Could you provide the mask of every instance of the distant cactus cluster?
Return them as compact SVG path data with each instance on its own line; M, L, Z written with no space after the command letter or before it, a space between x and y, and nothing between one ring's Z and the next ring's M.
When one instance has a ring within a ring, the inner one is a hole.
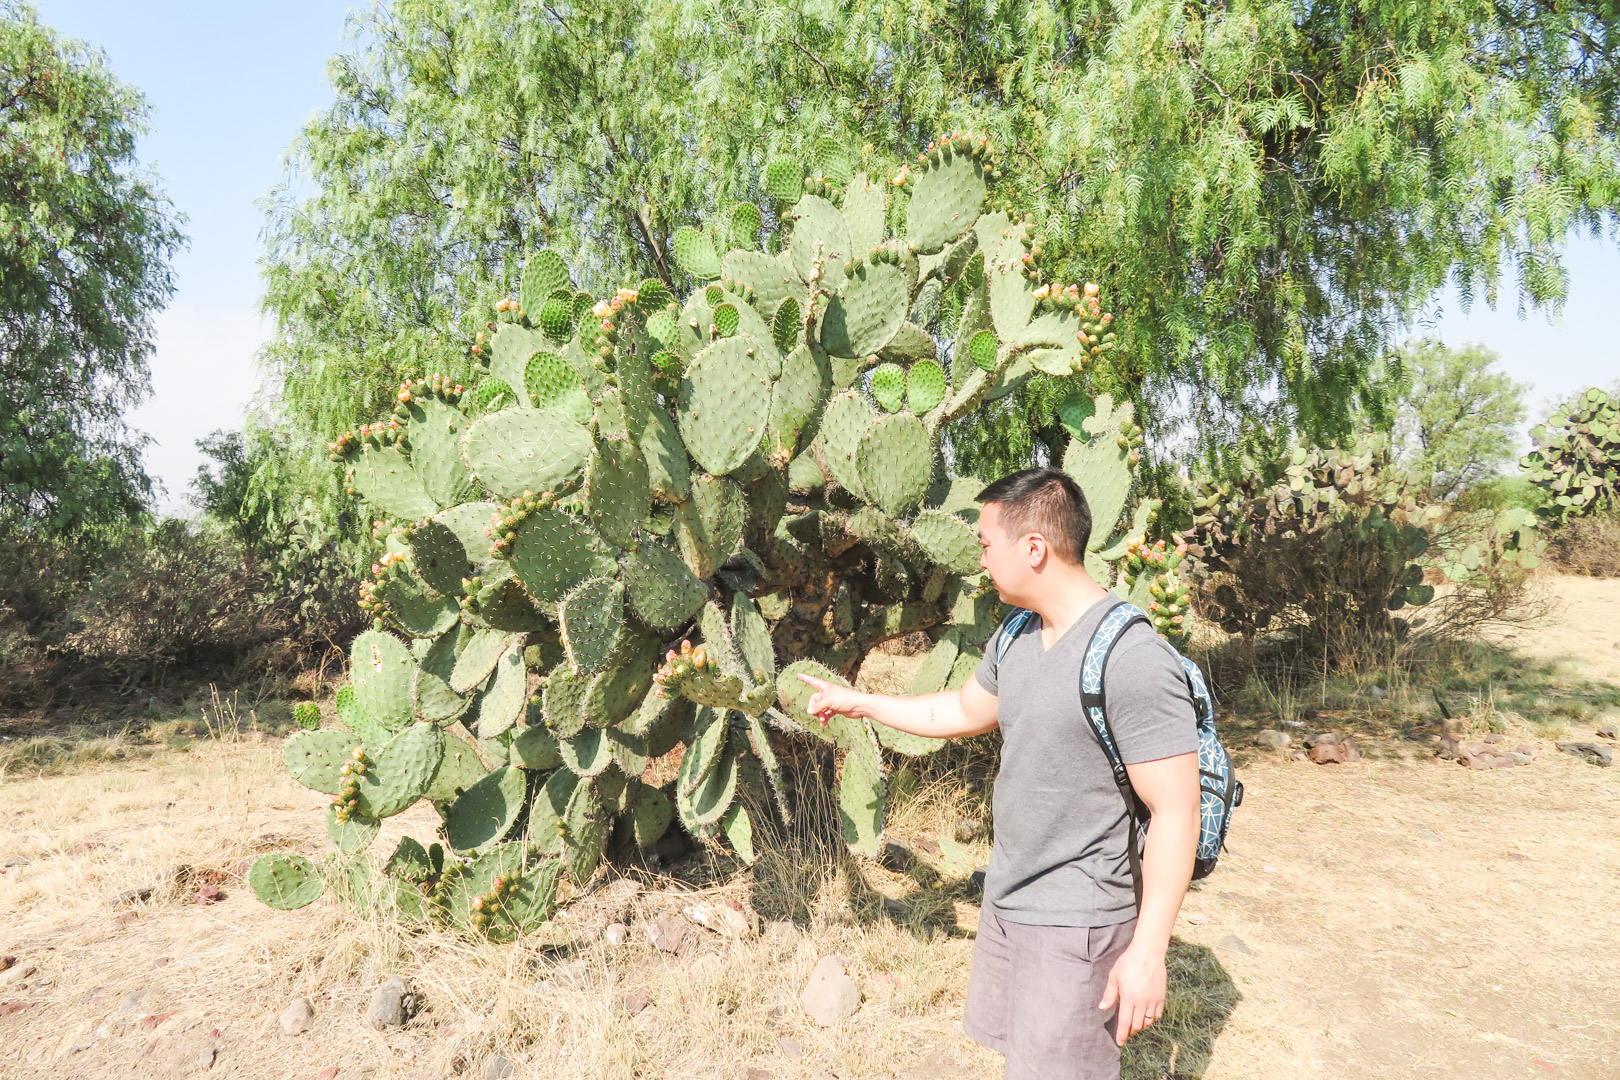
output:
M1561 408L1549 423L1536 426L1530 433L1537 446L1520 462L1531 481L1547 492L1548 500L1542 515L1554 522L1562 522L1573 516L1620 510L1620 402L1601 388L1592 387Z
M566 262L548 250L529 258L520 287L468 346L484 371L467 389L436 378L403 385L391 418L329 444L350 488L374 510L385 551L361 595L375 626L355 640L336 727L296 733L285 748L293 778L334 798L326 823L339 853L326 868L292 855L266 857L252 875L259 896L282 908L310 902L332 878L350 895L501 938L525 932L548 917L562 876L587 882L610 844L652 846L673 823L752 860L759 813L793 818L819 774L785 769L778 755L793 740L831 743L844 839L868 856L881 848L890 754L925 755L940 744L856 719L812 720L800 672L847 682L874 646L922 630L934 641L909 691L955 688L970 676L1002 612L979 563L976 496L985 480L951 475L943 445L950 425L1034 377L1083 373L1115 346L1096 285L1044 282L1029 223L988 207L993 151L983 135L944 135L888 184L854 168L840 146L823 139L807 159L775 158L762 177L772 213L745 202L706 226L678 229L666 249L697 287L682 301L653 279L600 300L576 290ZM1189 628L1173 552L1140 546L1156 502L1131 499L1141 434L1130 405L1104 395L1071 397L1059 412L1072 437L1061 464L1085 489L1096 525L1086 564L1109 585L1129 554L1131 596L1178 640ZM384 818L428 800L442 819L441 843L402 842L379 876L363 856Z

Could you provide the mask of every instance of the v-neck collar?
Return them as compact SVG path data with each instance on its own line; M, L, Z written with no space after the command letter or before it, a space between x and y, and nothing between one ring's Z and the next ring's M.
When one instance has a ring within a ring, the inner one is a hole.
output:
M1039 656L1043 657L1054 651L1072 634L1089 619L1099 606L1116 599L1111 590L1105 590L1104 595L1087 608L1074 622L1055 639L1050 647L1044 645L1042 637L1044 629L1044 617L1037 612L1032 613L1038 622L1034 630L1035 641Z

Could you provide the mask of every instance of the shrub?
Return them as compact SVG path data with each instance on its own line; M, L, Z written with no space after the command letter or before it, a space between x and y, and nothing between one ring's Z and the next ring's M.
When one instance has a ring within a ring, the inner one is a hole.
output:
M1620 514L1574 516L1548 531L1548 554L1551 562L1566 573L1605 578L1620 577Z
M1620 401L1600 388L1592 387L1558 408L1550 420L1530 432L1538 446L1520 462L1531 480L1547 492L1548 502L1541 512L1548 521L1563 522L1573 517L1620 512Z

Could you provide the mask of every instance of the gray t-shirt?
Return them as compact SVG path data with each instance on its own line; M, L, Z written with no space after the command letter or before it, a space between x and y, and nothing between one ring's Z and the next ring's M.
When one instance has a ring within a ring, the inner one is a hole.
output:
M1087 645L1115 598L1112 594L1092 607L1047 650L1042 650L1040 616L1030 617L998 666L995 658L1002 627L991 637L975 678L997 698L1003 743L993 797L994 838L984 897L1001 919L1022 924L1066 926L1109 926L1134 918L1136 903L1128 849L1130 833L1128 811L1105 754L1081 709L1079 677ZM1139 622L1122 633L1107 663L1103 683L1108 718L1123 762L1134 765L1198 750L1194 705L1176 652L1146 624Z

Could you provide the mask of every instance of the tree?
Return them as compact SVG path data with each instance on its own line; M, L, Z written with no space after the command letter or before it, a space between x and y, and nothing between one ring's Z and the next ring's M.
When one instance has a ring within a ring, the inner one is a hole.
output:
M1451 500L1470 487L1493 476L1516 456L1516 431L1527 417L1524 399L1530 388L1497 369L1498 355L1476 343L1453 350L1435 338L1425 338L1405 345L1397 354L1409 386L1400 398L1394 434L1404 462L1431 501Z
M114 77L99 54L40 25L31 6L0 2L0 237L0 377L7 389L0 410L0 520L29 520L63 531L138 513L151 487L139 463L140 440L129 435L121 418L148 390L147 357L152 347L151 318L173 292L169 258L183 242L173 210L135 158L135 141L144 128L146 107L139 93Z
M1528 306L1556 306L1564 286L1558 251L1571 228L1606 229L1620 190L1615 138L1620 89L1612 13L1604 3L1334 4L1037 1L1012 7L980 0L931 5L865 0L834 6L662 0L636 5L546 5L527 0L400 0L359 19L355 49L332 61L336 99L292 147L294 180L271 199L266 305L279 324L269 374L290 434L319 439L377 415L400 379L435 368L461 378L455 346L477 327L465 315L513 289L523 251L544 244L565 253L592 292L644 277L692 285L668 257L672 233L738 198L757 198L759 168L771 154L829 137L874 167L895 163L939 130L973 125L1009 148L1004 185L1047 234L1046 263L1059 278L1091 279L1135 301L1115 364L1092 375L1091 386L1132 396L1151 431L1186 422L1205 448L1256 424L1328 438L1345 434L1380 387L1373 375L1393 338L1447 280L1491 303L1502 272L1516 270ZM1008 409L1007 433L1030 406Z

